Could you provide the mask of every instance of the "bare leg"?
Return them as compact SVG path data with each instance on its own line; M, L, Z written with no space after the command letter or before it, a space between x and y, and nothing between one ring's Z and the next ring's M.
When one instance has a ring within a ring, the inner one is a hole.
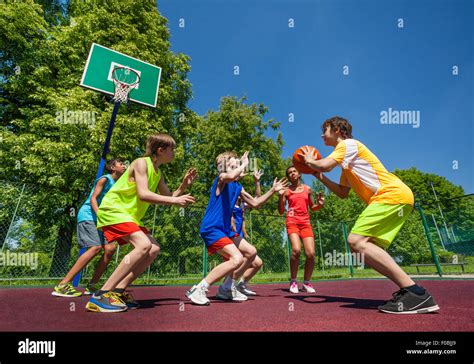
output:
M90 284L94 284L98 282L102 276L105 271L116 250L116 246L115 243L110 243L103 246L104 250L104 252L96 267L94 274L90 282Z
M307 238L303 238L303 244L305 252L306 257L304 273L304 281L310 281L313 273L315 261L315 245L314 238L312 237L305 237Z
M240 278L248 268L250 268L255 259L257 252L254 246L253 246L244 239L239 236L232 239L239 250L242 254L244 258L243 264L236 269L233 274L233 279L236 280Z
M242 278L245 282L249 282L262 267L263 266L263 262L261 258L257 255L250 268L247 269L244 273L242 277Z
M128 236L123 238L127 242L131 244L134 248L129 254L127 254L115 270L101 289L101 290L108 291L115 289L118 284L131 272L138 263L147 257L152 247L152 243L146 234L142 231L137 231Z
M348 239L348 243L352 251L358 253L363 254L364 263L371 267L394 282L397 285L402 288L414 285L415 283L398 265L386 251L377 245L371 240L373 238L350 233Z
M243 261L243 257L241 253L238 249L234 244L230 244L217 251L217 253L229 259L229 260L222 263L217 266L213 269L211 271L205 279L208 284L211 285L221 279L225 276L231 273L236 269L242 265Z
M290 260L290 272L291 278L292 280L296 280L297 276L299 263L299 259L301 252L301 244L300 239L298 234L294 233L293 233L289 235L289 239L291 244L292 250Z
M61 284L65 284L71 282L76 275L101 251L102 247L100 246L92 246L87 251L82 254L60 283Z
M117 285L116 289L125 289L137 278L148 268L160 253L160 246L152 236L148 235L149 239L153 243L151 248L147 256L139 262L127 276Z

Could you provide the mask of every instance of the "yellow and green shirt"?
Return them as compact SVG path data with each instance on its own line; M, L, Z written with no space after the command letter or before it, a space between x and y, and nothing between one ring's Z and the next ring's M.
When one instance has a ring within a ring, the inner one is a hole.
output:
M353 139L345 139L337 144L333 152L328 157L333 159L340 165L342 172L339 184L352 188L366 204L378 203L383 204L414 204L414 198L411 189L401 181L398 177L387 171L375 155L364 145L358 141Z
M133 222L140 226L144 226L141 220L144 216L150 204L139 199L136 187L136 183L129 181L129 169L117 180L113 186L104 197L98 211L97 218L97 228L105 226L113 225L126 222ZM156 173L150 157L145 157L147 168L148 187L151 192L156 192L161 176L160 169Z

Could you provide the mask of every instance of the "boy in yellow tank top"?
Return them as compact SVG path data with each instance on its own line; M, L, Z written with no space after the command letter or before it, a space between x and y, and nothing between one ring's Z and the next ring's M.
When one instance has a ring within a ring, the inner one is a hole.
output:
M104 197L97 214L97 228L101 229L108 242L117 241L120 245L129 243L133 246L133 250L127 254L100 290L92 296L86 306L87 310L95 312L120 312L129 309L138 308L138 304L129 293L125 290L137 277L141 275L157 256L160 251L159 245L144 226L141 220L144 216L150 204L174 205L184 207L196 201L190 194L182 195L186 188L190 186L197 175L196 170L192 168L188 170L179 188L172 193L167 186L159 168L163 164L171 162L174 158L175 141L171 136L164 134L155 134L148 137L145 156L137 159L132 162L127 170Z
M325 144L336 148L328 157L317 160L307 147L301 155L305 157L305 163L316 171L314 175L328 188L340 198L347 198L351 187L368 206L358 218L348 238L348 243L352 251L363 255L365 263L397 284L400 288L387 303L379 307L379 311L395 314L412 314L433 312L439 309L433 297L422 287L417 285L398 265L386 251L407 219L413 207L414 199L411 189L407 186L396 176L388 172L375 155L362 143L352 138L352 126L348 121L340 117L334 117L325 121L322 126L322 137ZM341 167L341 177L339 183L335 183L326 177L322 172L328 172L338 165Z

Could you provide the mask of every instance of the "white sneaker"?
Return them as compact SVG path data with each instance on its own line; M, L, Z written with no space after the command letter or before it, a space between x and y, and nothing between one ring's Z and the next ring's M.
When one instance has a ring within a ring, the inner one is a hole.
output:
M256 296L257 294L257 293L249 289L248 288L244 283L241 282L237 284L236 289L241 293L247 296Z
M219 285L218 291L216 295L217 298L224 300L229 300L242 302L240 301L245 301L249 298L248 297L240 292L234 286L231 290L227 290L220 286Z
M310 293L314 293L316 292L314 288L311 283L307 283L309 284L303 284L302 287L302 291L305 292Z
M186 292L186 296L195 304L200 305L209 305L210 301L207 297L206 292L209 290L202 286L194 285L191 289Z
M289 289L291 293L295 293L293 294L299 293L299 291L296 281L295 281L290 284L290 289Z

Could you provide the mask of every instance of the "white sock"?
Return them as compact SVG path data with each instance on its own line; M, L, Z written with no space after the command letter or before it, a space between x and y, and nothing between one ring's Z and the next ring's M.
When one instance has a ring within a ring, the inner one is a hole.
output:
M222 287L226 290L231 290L234 285L235 287L235 282L230 275L226 277L222 285Z
M241 285L246 286L248 282L242 278L242 280L241 278L238 284Z
M200 286L201 286L207 289L210 287L209 283L204 279L197 285Z

